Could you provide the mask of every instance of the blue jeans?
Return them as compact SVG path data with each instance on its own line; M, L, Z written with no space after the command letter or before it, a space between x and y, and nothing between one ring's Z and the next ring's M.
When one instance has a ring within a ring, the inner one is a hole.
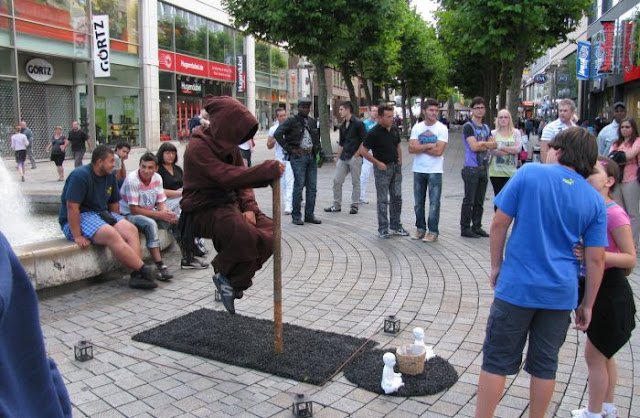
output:
M168 230L173 233L175 226L162 221L156 221L155 219L142 215L137 215L127 214L126 219L133 224L145 235L147 248L151 249L160 247L159 228Z
M400 220L402 202L401 187L402 179L401 166L397 163L388 163L385 171L380 170L374 166L374 173L377 195L377 203L378 231L381 233L388 232L389 227L393 230L398 230L402 227ZM390 207L389 214L389 220L387 217L388 207Z
M414 172L414 208L416 219L416 227L422 233L426 232L425 213L425 203L427 188L429 193L429 203L428 232L437 235L439 234L439 227L440 205L442 185L442 173L424 173Z
M317 167L315 162L314 155L310 154L290 154L290 163L294 176L294 181L292 205L292 218L295 220L301 220L301 211L302 191L306 186L305 215L304 219L313 219L315 206L317 188Z

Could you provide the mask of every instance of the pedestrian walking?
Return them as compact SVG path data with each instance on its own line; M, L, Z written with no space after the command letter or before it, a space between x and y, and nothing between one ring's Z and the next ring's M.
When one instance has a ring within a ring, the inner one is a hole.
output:
M461 236L470 238L489 237L489 235L482 227L483 208L488 180L489 151L498 147L489 127L482 122L486 111L485 100L481 97L475 97L471 102L472 119L464 124L462 137L465 148L465 160L462 172L462 178L464 182L464 197L461 210Z
M522 148L521 132L515 128L510 112L506 109L502 109L498 113L496 121L496 129L492 131L492 135L496 140L497 144L497 148L491 151L491 157L489 169L489 176L494 192L494 196L497 196L507 182L516 172L518 165L518 155Z
M21 125L16 125L14 128L14 133L11 138L11 147L14 151L15 158L17 166L17 171L21 177L21 181L24 182L25 180L24 175L25 171L24 167L27 153L27 147L29 144L26 134L21 133Z
M401 170L402 158L402 151L400 145L400 135L393 122L394 114L393 108L389 106L378 106L378 124L369 131L360 149L360 154L374 164L374 174L377 196L378 238L388 238L392 235L407 236L409 235L400 222L402 203L402 174ZM372 150L372 154L369 154L368 150Z
M352 186L352 192L350 210L349 214L357 214L360 197L360 180L362 165L362 158L359 154L360 147L367 133L364 123L353 115L353 107L352 103L347 101L342 103L339 107L339 114L343 121L339 129L339 140L336 165L333 182L333 204L325 209L325 212L340 212L342 204L342 188L347 174L351 174Z
M68 144L67 138L62 134L62 126L55 126L54 133L50 141L47 145L46 151L51 151L50 160L54 162L57 171L58 177L58 181L64 181L64 170L63 163L65 158L65 154L66 148Z
M283 148L275 139L274 134L279 125L284 122L287 118L286 110L283 108L278 108L276 111L276 120L272 127L268 130L267 148L272 150L275 146L275 159L285 165L285 171L281 179L281 198L284 205L284 215L291 215L292 211L292 204L294 180L294 175L289 161L285 158L285 154Z
M32 169L36 169L36 161L33 153L34 137L31 129L27 125L26 121L21 120L20 124L21 128L21 132L27 137L28 145L26 150L27 152L27 156L30 161Z
M366 199L366 191L369 180L373 172L373 165L370 161L365 158L361 161L363 162L361 173L360 182L360 193L359 204L367 204L368 202ZM367 132L369 132L377 123L378 106L373 105L368 108L368 116L363 122L365 126Z
M416 219L416 232L412 235L412 239L433 242L437 241L439 234L440 201L442 188L442 180L444 160L443 156L448 143L448 129L443 123L437 120L439 104L435 99L429 98L422 102L421 107L424 120L416 124L411 131L409 146L409 153L415 154L413 165L414 197L414 208ZM428 224L425 220L425 205L427 190L429 194L429 207Z
M599 156L594 172L587 180L604 198L607 212L607 236L609 245L605 249L605 268L603 278L594 303L591 322L586 331L587 337L584 356L588 367L588 386L589 396L588 407L572 411L573 417L585 418L618 417L614 401L615 389L617 378L617 368L614 356L630 339L631 332L635 327L635 307L633 293L625 274L636 266L636 252L631 230L631 222L623 208L614 201L611 192L618 187L619 169L617 164L608 157ZM580 297L584 292L584 277L580 277ZM610 318L616 318L614 324Z
M80 125L77 121L73 121L72 126L72 130L68 134L67 138L71 145L71 149L73 154L75 167L81 166L84 155L88 146L90 152L91 150L90 145L88 145L89 137L87 133L80 129Z
M588 330L595 298L602 279L605 256L604 249L607 245L607 220L604 199L585 179L593 172L598 153L595 136L580 128L570 128L559 133L551 142L546 164L525 164L509 181L494 201L498 209L491 224L490 257L491 264L490 283L494 291L494 298L487 322L475 414L477 418L492 417L502 396L507 376L518 373L522 365L523 350L528 338L529 342L524 368L531 376L529 387L529 417L544 417L554 391L559 351L564 342L571 319L571 312L575 308L575 329ZM580 238L584 244L586 272L584 299L576 309L580 263L573 251ZM508 243L507 233L513 223Z

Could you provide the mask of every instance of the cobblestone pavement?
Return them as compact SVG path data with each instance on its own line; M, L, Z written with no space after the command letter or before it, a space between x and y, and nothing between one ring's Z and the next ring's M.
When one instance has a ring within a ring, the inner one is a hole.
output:
M454 365L461 378L451 389L433 396L406 398L380 396L355 387L340 374L322 388L132 341L131 335L200 308L223 309L213 298L212 271L181 271L176 251L164 255L176 278L151 292L128 289L126 279L105 281L41 298L41 317L48 351L57 361L66 380L77 417L142 417L291 416L291 393L304 392L312 396L316 417L410 417L414 416L437 417L473 416L481 358L481 347L492 294L488 281L489 263L489 241L485 239L466 239L459 236L459 214L463 191L460 173L464 154L459 131L453 131L446 155L439 242L430 244L398 236L384 241L376 237L375 188L371 182L367 195L372 204L362 205L359 215L342 213L326 214L321 209L331 204L334 164L326 164L319 172L316 214L324 221L322 225L292 226L289 217L283 217L283 320L306 327L372 338L383 346L394 346L410 340L413 327L424 327L427 344L434 344L436 353ZM571 328L561 352L557 383L548 416L569 417L572 409L586 405L586 366L583 357L585 337ZM637 353L640 347L639 332L617 355L619 378L616 400L621 416L640 417L640 369ZM272 320L272 265L270 261L256 276L253 287L235 305L239 313ZM507 388L495 415L502 417L527 416L529 376L524 372L507 379ZM414 223L411 163L404 141L403 225L412 232ZM53 164L46 162L27 172L27 188L57 187ZM88 339L96 345L94 359L83 364L73 360L72 345L80 339ZM380 332L384 316L395 313L402 321L403 332L393 337ZM258 200L266 213L271 213L271 190L257 190ZM489 226L493 212L490 186L485 204L485 228ZM254 160L270 158L263 141L259 141ZM630 278L635 293L640 296L638 268ZM351 187L347 180L342 193L347 204ZM137 160L135 151L128 165L131 169Z

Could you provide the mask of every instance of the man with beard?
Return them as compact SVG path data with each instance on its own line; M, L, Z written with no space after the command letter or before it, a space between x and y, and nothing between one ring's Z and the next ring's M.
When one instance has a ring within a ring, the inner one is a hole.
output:
M267 161L259 165L249 168L244 165L238 146L254 136L258 128L258 122L248 109L235 99L227 96L218 97L208 96L205 108L211 119L208 129L194 129L184 156L183 196L181 203L182 211L179 224L181 246L188 259L194 237L212 238L217 254L212 263L215 272L213 281L228 312L235 314L234 302L243 296L243 291L252 286L252 278L273 253L273 222L259 208L252 188L268 186L284 172L285 166L277 161Z

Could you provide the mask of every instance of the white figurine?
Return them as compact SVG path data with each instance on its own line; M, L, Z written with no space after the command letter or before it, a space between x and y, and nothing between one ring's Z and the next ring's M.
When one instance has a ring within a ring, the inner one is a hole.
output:
M384 391L386 395L397 391L400 387L404 386L401 375L403 374L394 372L394 367L396 363L396 359L394 353L385 353L383 356L383 361L385 365L383 369L382 379L381 383L381 387Z
M434 357L436 357L432 346L426 346L424 340L424 332L423 328L417 327L413 329L414 345L418 345L424 347L426 351L425 362Z

